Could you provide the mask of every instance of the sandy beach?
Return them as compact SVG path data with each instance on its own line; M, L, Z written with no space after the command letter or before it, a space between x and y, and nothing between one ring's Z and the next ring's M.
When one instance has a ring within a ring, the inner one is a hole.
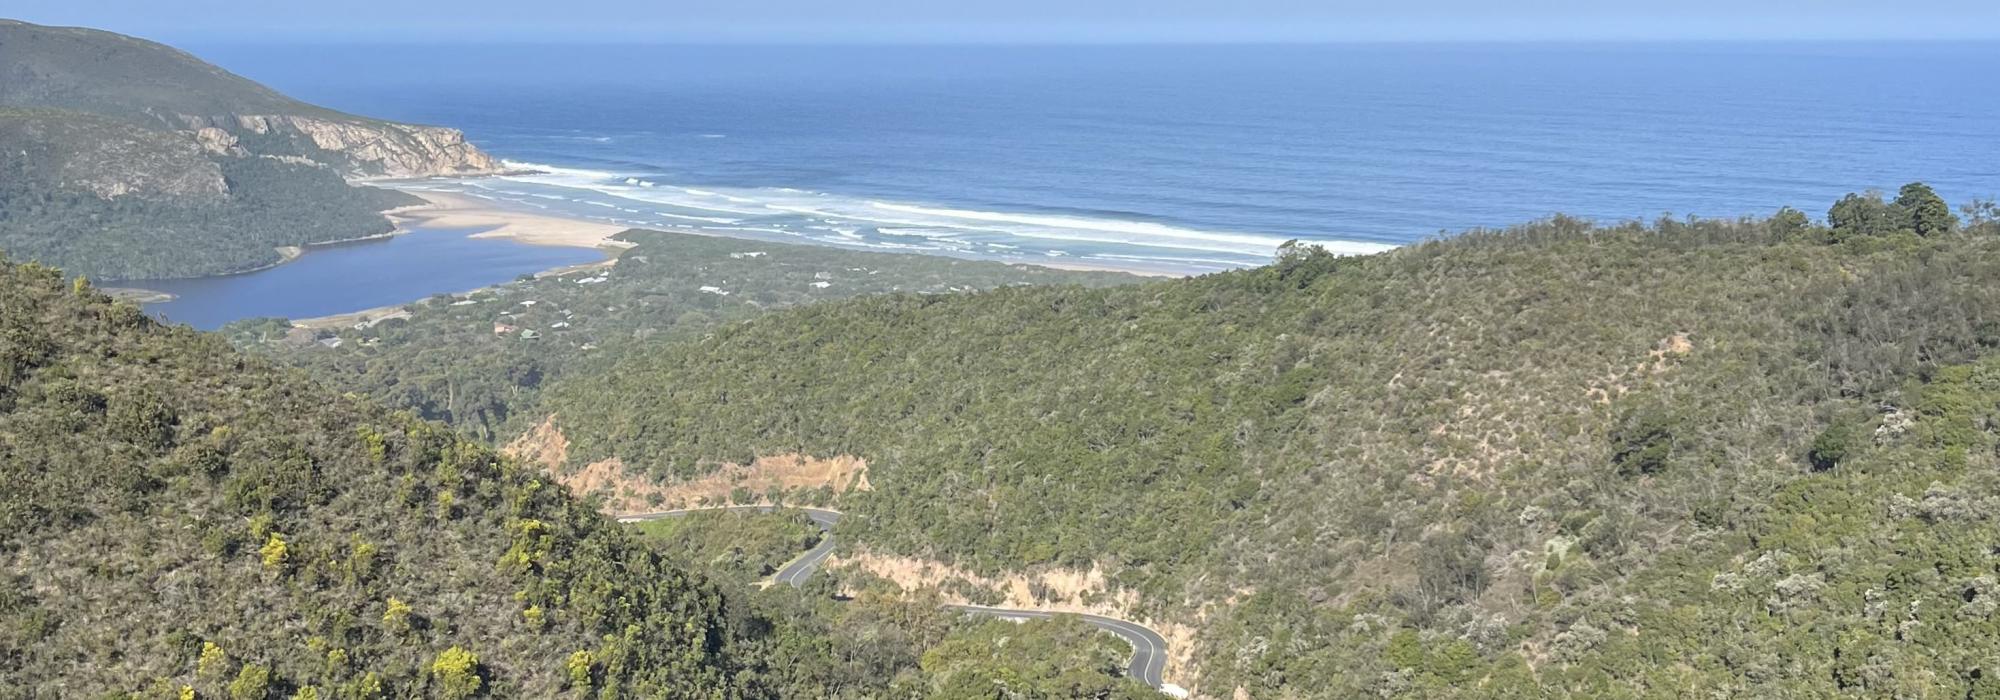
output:
M1116 266L1105 264L1095 264L1079 262L1040 261L1029 262L1025 261L1004 261L1013 264L1035 266L1077 272L1120 272L1145 277L1168 278L1179 278L1191 276L1189 272L1137 266Z
M626 231L627 227L581 219L525 212L501 207L479 198L461 194L404 190L425 200L427 204L384 212L401 225L413 222L436 227L489 229L470 236L474 238L506 238L529 244L580 247L632 247L628 242L608 240L610 236ZM1032 265L1074 271L1122 272L1149 277L1185 277L1186 272L1134 264L1124 265L1053 259L1049 260L1000 260L1010 264ZM717 235L696 231L682 231L697 235Z
M594 248L607 246L630 247L622 242L609 240L610 236L625 231L626 227L610 224L509 210L471 196L447 193L407 191L427 201L426 205L403 208L387 213L401 225L416 223L434 227L487 229L471 236L475 238L505 238L529 244Z

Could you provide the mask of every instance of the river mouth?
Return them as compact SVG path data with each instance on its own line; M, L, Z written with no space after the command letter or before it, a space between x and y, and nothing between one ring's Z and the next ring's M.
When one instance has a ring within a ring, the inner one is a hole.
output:
M163 321L210 331L237 320L262 317L311 318L416 302L437 294L458 293L502 283L543 270L602 261L608 254L591 248L533 245L500 238L471 238L484 229L412 225L400 236L308 247L297 258L276 266L240 274L186 279L133 280L117 282L115 286L172 294L173 299L142 304L145 311Z

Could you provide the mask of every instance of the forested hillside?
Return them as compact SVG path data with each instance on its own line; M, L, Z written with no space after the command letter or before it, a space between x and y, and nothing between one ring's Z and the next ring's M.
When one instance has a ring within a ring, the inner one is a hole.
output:
M219 338L157 326L132 305L117 303L40 266L4 264L0 277L0 467L9 486L0 497L0 673L11 697L95 697L125 692L172 698L189 686L201 697L384 697L555 696L567 688L596 686L692 696L724 695L740 684L721 594L712 586L664 563L562 490L443 429L337 396L232 352Z
M1082 698L1138 687L1117 675L1116 646L1072 646L1075 628L1056 626L1015 636L1017 645L968 655L1012 625L963 619L927 601L870 597L848 603L708 581L671 560L708 544L685 538L656 545L634 538L539 473L465 441L447 429L325 388L230 349L221 337L159 326L129 303L117 302L44 266L0 261L0 480L0 693L0 697L281 698L663 697L778 698L984 697L946 692L952 687L1072 688ZM1091 664L1067 664L1059 651L1076 648Z
M407 408L489 440L508 441L542 419L541 391L571 375L601 371L604 361L700 334L781 307L892 292L942 294L1028 284L1116 285L1140 280L1124 273L1070 271L930 256L855 251L633 229L614 238L634 246L621 252L615 266L511 283L463 296L446 295L405 306L410 316L359 328L335 328L295 335L290 321L254 318L222 329L234 341L397 408ZM300 341L323 336L343 339L338 349Z
M803 307L619 359L613 369L559 382L543 401L570 442L570 466L616 456L637 477L672 482L754 454L854 455L868 460L873 491L849 496L841 538L854 550L947 561L981 573L1100 567L1140 596L1140 613L1200 628L1192 665L1206 694L1262 697L1517 696L1536 687L1575 696L1895 694L1892 688L1943 685L1955 696L1990 675L1976 660L2000 651L1938 606L1976 600L1997 562L1976 546L1993 522L1977 506L1995 458L1985 398L1933 409L1939 377L1977 395L1987 370L1961 369L2000 347L2000 244L1985 205L1961 223L1928 187L1908 186L1892 200L1862 194L1836 204L1822 226L1789 209L1766 221L1670 220L1602 228L1562 217L1506 231L1476 232L1354 260L1294 247L1270 267L1113 289L1013 288L972 295L881 297ZM1959 502L1951 517L1924 517L1921 504ZM1833 647L1867 641L1868 658L1831 654ZM1952 440L1925 438L1950 424Z

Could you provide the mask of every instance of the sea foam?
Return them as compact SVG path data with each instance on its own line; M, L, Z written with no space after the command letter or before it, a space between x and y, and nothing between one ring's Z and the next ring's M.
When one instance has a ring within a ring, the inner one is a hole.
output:
M776 236L881 249L985 251L986 256L1012 260L1024 255L1056 257L1084 255L1095 259L1181 267L1203 271L1265 263L1289 237L1239 231L1210 230L1145 220L1068 214L995 211L897 202L781 187L751 188L670 185L656 181L657 174L627 173L507 160L506 166L520 172L472 185L509 199L531 198L558 202L569 214L604 219L590 212L602 207L664 219L697 222L696 229L728 235ZM1374 254L1395 246L1361 241L1316 240L1307 242L1338 254Z

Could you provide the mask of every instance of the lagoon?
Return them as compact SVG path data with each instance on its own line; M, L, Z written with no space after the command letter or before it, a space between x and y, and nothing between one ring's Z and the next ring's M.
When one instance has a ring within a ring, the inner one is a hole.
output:
M605 254L593 249L530 245L510 240L469 238L480 230L415 226L407 233L387 238L310 247L298 258L282 265L241 274L189 279L123 281L115 285L175 294L174 300L144 305L148 312L168 323L183 323L206 331L233 321L258 317L310 318L415 302L436 294L464 292L513 280L520 276L554 268L604 260Z

